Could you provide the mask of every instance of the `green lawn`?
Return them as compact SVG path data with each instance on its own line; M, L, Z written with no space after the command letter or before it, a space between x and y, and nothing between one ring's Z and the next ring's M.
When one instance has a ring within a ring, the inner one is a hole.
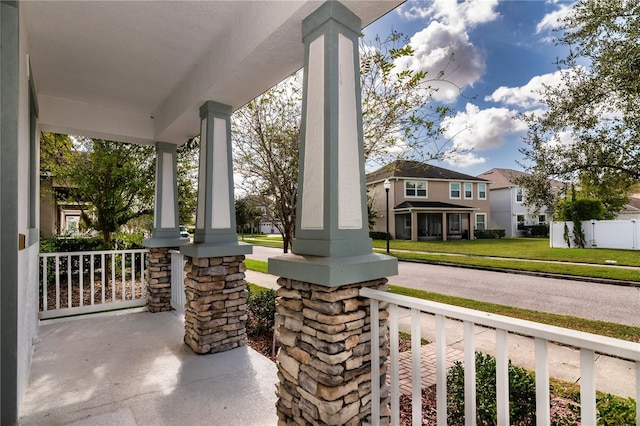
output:
M591 320L524 309L451 296L420 290L390 285L388 290L393 293L471 309L532 321L555 326L636 342L640 342L640 328L601 321Z
M416 242L399 240L390 241L390 250L407 250L437 253L444 253L524 259L547 260L600 264L605 264L605 260L616 260L618 265L635 266L640 266L640 252L631 250L599 249L572 249L550 248L548 238L507 238L503 239L464 240L446 241L420 241ZM383 240L373 240L373 248L385 248L387 242Z
M388 290L393 293L467 308L541 323L615 338L637 342L640 341L640 328L612 323L578 318L574 317L541 312L468 299L408 288L390 285ZM266 271L267 262L247 259L246 264L248 269L264 272ZM251 292L260 291L260 287L251 284Z
M240 237L239 236L239 240L247 243L265 246L275 247L282 248L283 242L281 236L273 237L269 237L259 234L254 235L245 235L244 238Z
M402 260L422 260L430 262L445 263L524 271L636 282L640 282L640 271L621 268L586 266L557 263L522 262L522 258L532 260L586 263L596 265L605 265L605 260L616 260L618 265L640 267L640 252L630 250L598 249L570 249L550 248L548 239L532 238L508 238L489 240L424 241L415 242L396 240L390 241L391 254ZM282 239L278 237L267 237L263 235L245 236L245 242L275 247L282 247ZM373 240L373 247L383 249L387 246L385 240ZM421 253L408 253L397 250L413 250ZM491 259L486 257L500 257L514 260ZM443 254L459 254L465 256L448 256Z
M505 260L479 257L453 256L439 254L421 253L393 252L389 253L401 260L419 260L430 262L461 265L476 266L485 268L502 269L563 275L606 279L637 282L640 282L640 272L636 270L625 269L621 268L576 265L572 264L553 263L528 262L521 260Z

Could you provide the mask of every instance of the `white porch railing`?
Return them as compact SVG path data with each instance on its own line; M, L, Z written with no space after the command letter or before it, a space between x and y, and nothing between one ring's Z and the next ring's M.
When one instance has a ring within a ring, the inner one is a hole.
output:
M547 342L554 342L580 349L580 370L581 420L583 425L596 425L596 391L594 365L596 353L618 357L635 363L636 379L636 402L637 424L640 425L640 344L487 313L364 288L360 290L360 295L371 299L371 324L379 323L379 302L389 303L390 342L391 425L399 424L398 307L411 308L412 362L412 383L420 383L421 371L420 360L421 312L435 315L437 425L446 425L447 420L446 357L446 345L445 324L447 318L464 322L465 410L465 425L476 425L476 399L474 326L478 325L496 329L496 351L497 425L509 425L508 353L507 336L510 332L535 338L536 416L538 425L550 425L549 366L547 352ZM372 380L372 414L373 424L379 424L380 410L380 392L379 381ZM379 327L372 327L372 359L379 359ZM413 403L412 425L421 425L421 403ZM421 401L421 386L412 386L412 401ZM372 361L372 377L380 377L379 363Z
M46 319L134 307L146 306L146 264L145 257L147 249L99 251L52 253L40 253L40 319Z
M184 281L185 276L184 271L186 260L179 250L170 250L171 256L171 307L180 313L184 313L185 300Z

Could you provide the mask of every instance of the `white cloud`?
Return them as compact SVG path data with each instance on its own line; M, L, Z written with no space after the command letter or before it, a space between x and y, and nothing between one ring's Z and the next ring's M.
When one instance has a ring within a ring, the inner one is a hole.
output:
M495 9L498 4L498 0L469 0L462 2L455 0L434 0L430 2L408 2L398 9L399 14L408 19L413 19L430 18L438 20L450 26L460 29L470 26L488 22L497 19L498 15Z
M562 21L571 13L573 8L573 4L559 4L559 9L556 10L545 15L540 22L536 25L536 33L539 34L544 31L551 31L558 28L562 25Z
M470 41L467 33L433 20L428 26L411 37L410 42L415 51L414 55L410 57L403 57L396 61L396 68L401 69L424 70L429 72L427 79L436 77L437 73L444 71L444 79L449 81L432 82L431 86L439 90L434 94L434 99L445 102L453 102L465 86L471 86L483 75L485 68L484 59L477 49ZM450 60L453 54L453 62Z
M562 84L562 71L555 72L532 77L524 86L516 87L510 87L502 86L497 89L490 95L485 97L484 101L490 101L499 102L508 105L512 105L526 108L530 108L542 105L540 92L544 90L544 85L555 87Z
M453 140L455 146L464 149L475 149L483 151L498 148L506 142L504 136L526 130L526 124L515 118L519 112L505 108L490 108L482 110L474 104L467 103L466 108L444 122L445 129L445 136Z
M463 168L478 164L486 163L486 158L477 156L474 152L460 152L448 151L443 156L443 160L452 166Z
M545 86L560 88L564 86L564 78L574 78L578 75L584 75L589 72L584 66L578 66L575 68L560 70L550 73L532 77L524 86L516 87L510 87L502 86L497 89L490 95L484 98L485 101L490 101L499 102L503 104L517 106L525 109L543 106L545 105L542 101L542 97L541 92L545 90Z
M454 102L464 87L471 86L480 79L485 70L484 58L479 49L471 43L467 32L468 28L496 20L499 16L495 9L498 5L498 0L434 0L427 2L409 1L398 9L398 13L408 19L423 19L430 23L425 28L412 36L410 42L415 51L415 56L398 60L396 66L400 69L425 70L429 72L427 79L435 78L439 72L444 72L443 81L430 83L431 87L437 89L433 99L443 102Z
M477 106L467 102L465 110L444 121L445 131L445 136L453 141L452 148L445 155L445 160L450 164L464 167L475 164L483 163L485 159L477 155L475 151L486 151L499 148L505 144L507 136L526 130L527 126L523 121L515 118L517 111L501 108L490 108L482 110Z

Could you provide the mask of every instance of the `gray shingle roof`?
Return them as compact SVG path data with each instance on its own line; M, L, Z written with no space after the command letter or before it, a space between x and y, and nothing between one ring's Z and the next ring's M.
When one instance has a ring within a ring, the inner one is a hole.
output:
M367 174L366 181L371 182L391 178L411 178L434 179L450 180L471 181L485 181L487 180L429 164L412 160L397 160L371 173Z
M441 202L435 201L405 201L400 204L394 207L394 209L416 208L433 209L438 209L449 210L456 209L473 210L477 209L476 207L466 206L459 205Z
M525 172L512 169L502 168L493 168L477 176L492 182L491 189L494 190L516 186L516 180L521 177L526 176L530 176L530 174ZM551 184L553 187L562 188L566 187L566 184L558 180L550 179Z

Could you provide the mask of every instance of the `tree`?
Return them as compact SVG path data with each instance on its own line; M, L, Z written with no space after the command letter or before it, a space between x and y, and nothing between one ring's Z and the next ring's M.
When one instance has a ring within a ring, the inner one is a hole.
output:
M572 187L570 198L565 198L558 203L557 215L557 220L565 221L564 238L570 248L570 234L567 226L566 221L572 221L574 225L573 236L574 247L585 248L586 242L585 234L582 225L582 221L594 219L601 220L605 217L603 204L599 199L578 198L578 192Z
M575 3L573 12L561 22L559 42L569 48L568 57L557 62L563 79L561 86L547 86L542 94L548 109L541 114L526 114L522 116L530 126L523 150L525 167L536 177L522 183L530 191L541 193L551 199L551 188L547 181L551 178L578 183L592 196L600 198L606 208L608 217L614 216L627 201L628 190L640 179L640 76L640 3L627 0L582 0Z
M398 68L397 62L414 54L414 49L409 43L409 39L397 31L392 31L387 38L375 37L371 43L360 37L360 81L362 92L363 133L365 160L386 164L401 155L435 159L441 158L448 141L441 138L445 128L439 124L452 112L449 107L432 102L432 96L438 89L431 85L436 82L452 84L446 80L445 70L440 70L432 76L427 71ZM450 63L455 60L451 56Z
M195 222L195 213L197 205L197 187L199 160L199 137L191 139L177 149L177 170L176 170L178 189L178 207L179 223L186 226L188 225L192 226Z
M300 141L299 126L301 110L301 83L297 73L289 81L279 84L234 113L232 120L232 129L235 149L234 151L236 172L243 176L243 181L239 184L247 193L252 195L263 208L270 221L274 222L283 237L283 252L287 253L294 235L296 202L297 198L298 154Z
M50 172L66 186L69 200L76 203L82 211L82 219L89 227L102 233L104 246L109 247L112 233L131 220L153 212L153 194L155 178L155 156L153 148L149 147L95 139L77 138L73 140L69 137L45 135L42 139L43 151L43 168L48 168ZM59 147L73 148L72 152L64 153Z
M373 43L361 42L361 79L365 160L387 161L390 156L397 157L400 153L439 158L443 155L444 144L437 144L444 129L439 125L450 112L449 107L432 105L431 100L435 89L429 85L435 81L445 81L444 71L429 77L426 72L407 69L398 69L395 65L397 59L413 55L413 50L401 33L393 32L387 39L376 37ZM232 118L232 130L236 170L244 180L238 185L248 193L256 196L282 235L286 254L294 236L296 207L302 95L302 73L298 72L235 112Z
M244 231L247 226L253 226L260 218L262 214L261 210L256 206L254 201L248 197L235 200L235 209L236 225L244 241Z

